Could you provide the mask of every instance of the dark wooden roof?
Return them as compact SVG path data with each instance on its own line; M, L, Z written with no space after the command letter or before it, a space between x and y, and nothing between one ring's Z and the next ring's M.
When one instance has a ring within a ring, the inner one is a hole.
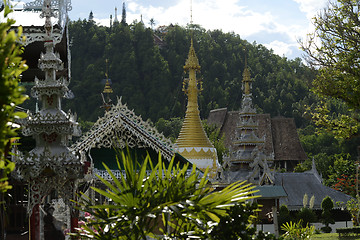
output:
M265 144L258 148L265 153L263 154L269 155L273 153L275 161L305 161L307 158L306 154L301 145L297 132L295 123L293 118L271 118L270 114L256 114L255 118L258 122L259 125L256 133L259 138L265 136ZM227 111L226 107L221 109L216 109L211 111L207 120L209 125L215 125L221 129L221 134L225 134L225 144L227 148L230 148L235 151L240 147L233 144L235 137L236 129L240 119L240 111Z
M307 159L305 152L302 147L297 133L295 122L293 118L271 118L271 124L272 136L274 148L275 159L284 160L293 160L302 161Z

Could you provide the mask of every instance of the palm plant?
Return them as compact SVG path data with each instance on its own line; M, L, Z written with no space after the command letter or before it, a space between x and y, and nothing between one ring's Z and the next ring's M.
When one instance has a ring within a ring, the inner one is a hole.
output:
M291 221L286 223L281 226L281 229L286 232L281 236L286 240L297 240L310 239L310 237L314 234L315 230L315 226L311 226L307 225L304 227L303 226L302 220L299 220L299 222L295 223Z
M232 184L220 191L215 191L207 179L208 170L201 176L194 165L190 171L188 163L181 167L179 163L175 164L174 157L167 166L163 161L160 154L155 167L148 155L141 164L136 160L131 159L130 155L120 151L117 156L121 156L122 164L118 161L118 168L123 171L121 178L117 179L108 167L104 165L111 178L111 182L97 176L106 187L105 190L94 187L92 189L108 199L108 204L99 204L83 194L79 202L80 210L90 213L92 217L82 227L78 234L84 237L96 239L129 239L134 240L147 238L145 237L172 239L207 238L212 228L220 221L220 217L227 214L226 210L237 203L246 201L252 198L253 186L244 182L240 182Z

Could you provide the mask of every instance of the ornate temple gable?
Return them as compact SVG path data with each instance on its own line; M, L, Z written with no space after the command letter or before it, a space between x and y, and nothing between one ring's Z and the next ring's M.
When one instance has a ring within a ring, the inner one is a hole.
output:
M174 156L173 147L174 149L172 142L156 130L149 121L143 121L141 117L136 115L133 111L128 109L126 105L121 103L121 98L118 98L118 103L112 106L110 110L106 112L104 116L98 119L91 129L86 133L74 144L71 147L74 152L86 153L90 151L91 148L102 148L100 147L109 148L115 147L124 148L127 146L131 148L135 147L142 148L150 147L157 152L161 152L162 156L169 160Z

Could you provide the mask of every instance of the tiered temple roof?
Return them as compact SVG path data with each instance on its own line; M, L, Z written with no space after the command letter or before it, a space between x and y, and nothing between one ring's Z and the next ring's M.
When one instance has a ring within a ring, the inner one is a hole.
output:
M246 64L243 75L242 86L243 94L241 110L237 116L239 118L233 120L233 126L237 126L232 129L232 138L227 140L231 144L229 148L230 151L229 156L224 157L223 172L223 180L226 181L231 182L239 180L246 180L261 185L267 183L273 183L274 179L267 162L273 160L272 155L264 155L263 147L265 144L265 135L259 136L258 132L259 124L258 120L256 117L256 110L253 106L252 101L252 95L251 91L252 87L252 81L249 69ZM226 116L220 113L227 109L223 109L217 112L217 117L224 121ZM211 120L207 123L214 124Z

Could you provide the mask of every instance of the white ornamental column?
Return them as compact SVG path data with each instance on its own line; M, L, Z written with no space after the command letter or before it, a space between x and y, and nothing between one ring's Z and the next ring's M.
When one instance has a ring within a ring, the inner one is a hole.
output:
M35 78L35 85L31 90L31 96L41 101L41 110L35 113L29 113L27 118L23 123L23 134L26 136L32 136L36 141L36 147L27 154L23 155L20 154L16 163L16 167L20 178L29 184L29 195L28 212L30 216L30 239L33 240L43 239L41 219L39 212L39 206L44 202L45 198L54 190L65 202L72 209L72 204L69 200L74 199L77 180L83 176L83 165L80 160L80 158L70 151L68 144L71 136L80 134L80 129L74 116L70 113L65 113L61 108L61 98L72 95L68 87L69 81L65 76L58 77L57 73L63 69L63 64L58 53L54 52L54 45L53 26L50 18L58 16L57 15L50 4L58 1L50 0L44 0L43 3L41 17L45 19L44 27L45 31L44 41L45 53L41 53L38 66L45 74L45 78L41 79ZM76 218L75 211L71 211L73 218ZM59 10L62 0L59 0ZM76 225L76 221L71 220L72 223Z

